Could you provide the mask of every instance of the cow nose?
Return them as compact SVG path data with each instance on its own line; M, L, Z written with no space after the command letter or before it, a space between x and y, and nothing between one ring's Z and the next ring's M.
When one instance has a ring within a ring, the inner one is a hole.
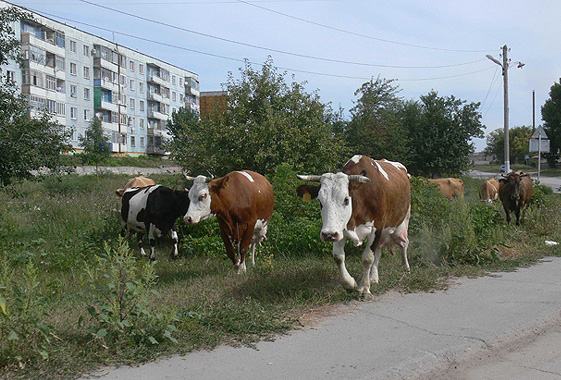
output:
M323 241L330 242L334 242L338 240L338 233L336 232L323 232L322 230L321 234L321 238Z
M188 224L193 224L192 218L189 216L188 216L184 218L185 222Z

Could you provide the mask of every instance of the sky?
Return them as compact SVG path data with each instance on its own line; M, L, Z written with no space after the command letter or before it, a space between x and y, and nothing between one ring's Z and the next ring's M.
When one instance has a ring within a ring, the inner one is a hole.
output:
M541 107L549 97L550 87L561 78L561 45L559 17L561 13L561 1L444 0L182 0L11 0L15 4L199 74L200 91L221 91L230 71L237 79L245 58L258 70L270 55L276 68L288 72L287 81L305 82L305 90L310 93L316 91L324 103L330 103L334 109L343 108L347 120L356 101L355 90L372 78L394 79L400 90L399 95L407 100L416 100L434 90L441 96L452 96L470 102L479 102L486 136L492 131L503 127L503 80L500 67L485 57L490 55L502 61L502 46L507 45L510 61L509 77L510 128L533 124L532 94L535 90L536 126L542 124ZM482 151L487 142L483 139L473 139L477 151ZM525 64L519 69L518 62Z

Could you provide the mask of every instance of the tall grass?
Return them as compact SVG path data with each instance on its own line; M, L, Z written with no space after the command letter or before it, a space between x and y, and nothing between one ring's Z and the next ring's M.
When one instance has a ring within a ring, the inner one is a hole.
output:
M180 258L170 262L165 253L171 248L169 236L157 245L157 262L152 266L139 256L135 238L128 239L129 249L126 256L119 239L120 224L119 199L113 192L127 181L126 176L102 175L98 183L95 177L69 176L22 182L0 191L0 273L2 277L0 284L0 378L41 379L48 372L50 378L69 378L102 364L141 362L161 355L214 347L220 344L251 344L299 326L302 316L324 306L355 300L356 295L346 293L337 282L337 270L331 257L331 245L320 241L321 218L318 202L302 202L294 192L298 183L291 166L281 165L274 176L269 178L275 189L275 212L269 228L268 238L258 250L257 265L242 276L236 274L225 254L216 220L209 220L196 226L187 226L179 219ZM413 179L412 214L410 229L410 275L402 270L399 255L383 254L380 266L380 283L372 287L373 294L381 294L391 289L402 291L424 291L444 288L449 275L483 274L486 270L507 269L534 261L543 255L560 254L559 247L545 247L544 240L561 241L561 202L558 196L541 188L535 203L528 211L521 227L507 226L500 205L486 206L476 200L479 181L465 178L466 200L450 201L439 195L434 186ZM115 317L119 314L106 308L103 299L120 300L114 289L128 290L138 295L143 308L132 310L130 324L144 330L140 332ZM346 246L348 271L356 277L362 273L361 248ZM157 182L178 189L186 185L182 176L154 176ZM29 335L25 350L18 349L14 326L24 324ZM120 341L119 330L128 333ZM147 329L146 323L160 328Z

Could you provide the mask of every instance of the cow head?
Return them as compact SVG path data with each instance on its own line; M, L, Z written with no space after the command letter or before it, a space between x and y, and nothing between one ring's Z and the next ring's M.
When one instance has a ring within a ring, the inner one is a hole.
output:
M507 175L502 175L502 179L499 179L500 186L504 188L507 193L510 200L517 202L521 196L521 182L524 177L528 177L530 174L519 171L517 172L512 172Z
M335 174L331 173L326 173L320 176L298 176L299 179L311 181L320 182L320 186L309 186L305 185L299 186L297 190L298 194L306 198L314 199L316 196L322 206L321 211L323 226L319 237L324 241L332 242L339 241L344 237L343 233L352 215L352 193L363 183L368 183L371 181L368 177L361 175L348 175L340 172Z
M212 216L211 209L211 196L209 188L209 183L212 178L200 175L195 178L185 176L189 180L194 180L193 185L189 191L189 199L190 201L188 210L184 217L184 221L188 224L195 224Z

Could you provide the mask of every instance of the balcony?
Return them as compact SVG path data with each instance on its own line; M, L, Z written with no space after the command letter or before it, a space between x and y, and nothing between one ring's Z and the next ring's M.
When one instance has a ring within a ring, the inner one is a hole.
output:
M119 88L118 89L118 84L113 82L108 78L103 78L105 79L94 79L94 87L102 87L102 88L116 92L118 92Z
M163 120L167 120L167 115L155 110L148 110L147 115L148 118L153 118Z
M111 102L105 101L106 100L101 100L101 103L99 108L107 110L114 112L118 112L118 105Z
M158 102L162 102L163 100L163 99L162 95L154 92L150 92L147 97L149 101L150 100L156 101Z
M150 73L147 78L147 82L165 86L168 85L167 81L165 81L165 80L154 73Z
M59 46L55 44L54 40L44 40L35 36L35 35L25 32L21 33L21 44L24 45L28 44L50 52L55 54L58 56L65 57L65 48Z
M94 67L102 67L116 73L117 72L119 71L118 65L101 57L94 57Z

